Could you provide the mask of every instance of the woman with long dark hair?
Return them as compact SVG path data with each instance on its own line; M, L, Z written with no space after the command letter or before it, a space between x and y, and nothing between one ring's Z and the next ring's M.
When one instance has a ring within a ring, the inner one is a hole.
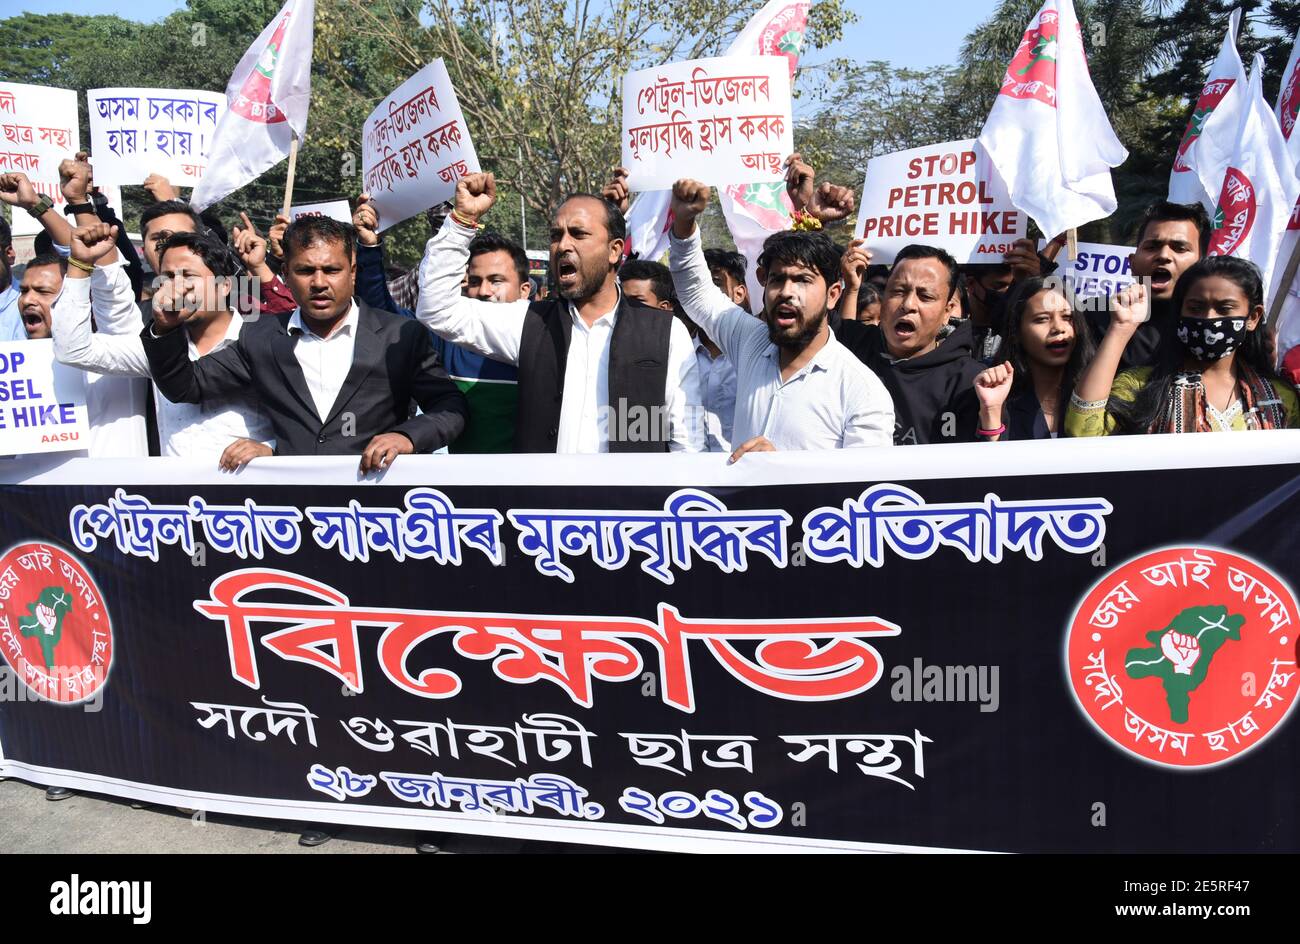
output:
M980 404L980 422L977 437L984 441L996 441L1055 438L1062 430L1065 408L1077 379L1095 350L1082 318L1075 311L1060 279L1034 276L1017 284L1006 302L1002 354L1006 361L983 372L974 381Z
M1300 424L1300 401L1294 388L1275 372L1264 326L1264 293L1261 275L1255 264L1234 257L1216 256L1202 259L1182 274L1174 294L1174 309L1179 315L1175 333L1164 336L1156 365L1116 373L1125 346L1148 312L1147 292L1141 284L1130 285L1116 296L1109 328L1091 365L1081 377L1066 417L1067 435L1078 436L1297 428Z

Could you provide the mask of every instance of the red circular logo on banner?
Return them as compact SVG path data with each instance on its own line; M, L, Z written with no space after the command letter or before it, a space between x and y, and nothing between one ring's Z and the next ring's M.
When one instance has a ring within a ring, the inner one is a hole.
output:
M1294 705L1300 685L1296 664L1300 617L1292 591L1280 578L1251 560L1216 548L1180 547L1149 553L1109 573L1084 599L1073 617L1066 644L1066 665L1071 688L1082 710L1099 730L1126 751L1153 763L1176 768L1198 768L1221 764L1257 746L1279 727Z
M89 700L105 684L112 661L112 633L108 612L95 581L77 559L55 545L33 542L13 546L0 559L0 652L27 689L43 700L72 704Z

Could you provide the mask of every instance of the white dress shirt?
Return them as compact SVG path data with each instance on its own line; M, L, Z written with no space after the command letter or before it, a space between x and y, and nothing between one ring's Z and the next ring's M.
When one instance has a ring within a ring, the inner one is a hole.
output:
M729 356L721 351L715 359L702 341L696 339L696 357L700 378L701 406L704 422L705 451L731 453L732 447L737 380L735 368Z
M827 343L789 379L782 379L778 347L769 339L768 324L733 304L711 281L698 230L685 241L670 235L670 264L678 299L690 318L732 359L737 378L733 441L737 446L758 435L766 438L778 449L829 449L865 446L888 446L893 444L894 410L891 396L876 375L829 332Z
M302 321L300 309L294 311L287 325L288 332L295 339L294 354L302 370L319 418L324 422L331 415L333 406L352 366L359 315L359 307L354 298L348 313L327 338L317 335Z
M62 363L105 377L91 380L96 384L110 378L150 378L149 367L140 333L140 315L125 271L111 272L112 267L98 267L90 279L66 279L52 310L52 329L56 358ZM196 404L171 402L154 392L162 455L217 459L235 439L245 438L275 446L271 425L252 395L216 398ZM113 311L129 309L130 317L124 333L111 333L99 315L101 304ZM212 350L219 350L236 342L242 325L242 317L232 316L225 335ZM145 420L144 400L132 405L133 415L143 431ZM189 360L199 360L199 352L186 330ZM91 331L92 293L98 331Z
M461 285L468 263L470 243L477 231L457 224L449 215L439 232L429 240L421 266L417 318L438 336L488 357L517 365L529 300L495 304L462 296ZM611 418L608 387L610 341L617 316L617 307L588 326L572 304L568 305L573 328L567 355L557 443L559 453L608 452L608 424ZM679 319L674 318L670 332L664 399L669 427L669 448L673 451L702 451L702 429L697 417L699 403L698 370L690 335Z

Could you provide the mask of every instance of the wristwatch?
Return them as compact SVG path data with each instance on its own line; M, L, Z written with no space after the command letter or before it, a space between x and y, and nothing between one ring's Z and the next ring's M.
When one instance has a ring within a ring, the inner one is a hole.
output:
M55 205L53 200L48 194L42 194L35 205L26 210L32 218L39 219L43 214L51 209Z
M86 202L75 204L68 203L64 208L62 212L66 215L72 216L81 213L85 213L94 214L96 211L93 203L88 200Z

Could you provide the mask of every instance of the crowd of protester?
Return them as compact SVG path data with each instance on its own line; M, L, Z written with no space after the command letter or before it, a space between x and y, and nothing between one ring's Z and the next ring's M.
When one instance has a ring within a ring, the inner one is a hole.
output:
M744 255L703 244L697 221L711 199L708 185L682 178L673 189L668 265L629 253L624 216L631 196L621 167L601 194L578 194L561 203L551 221L549 278L533 282L523 248L480 224L497 197L490 173L462 178L452 203L427 212L431 235L419 268L391 278L374 206L360 194L350 225L319 216L277 220L264 236L245 215L228 233L214 214L198 215L162 177L145 183L155 200L139 219L142 260L94 182L86 153L62 162L63 215L19 172L0 174L0 199L41 222L35 255L14 279L12 239L0 218L0 340L52 338L58 361L85 371L92 433L85 454L97 457L164 455L205 459L235 471L259 456L353 454L364 472L384 470L402 453L713 451L738 459L749 452L1113 435L1294 428L1300 425L1300 400L1266 322L1261 273L1244 259L1206 256L1211 224L1202 208L1161 201L1146 209L1135 235L1131 285L1106 298L1078 299L1055 261L1066 240L1018 241L1000 265L961 265L943 248L916 244L879 266L863 241L835 237L854 209L851 189L822 182L798 154L787 160L787 187L799 223L769 237L754 265L764 297L750 298Z

